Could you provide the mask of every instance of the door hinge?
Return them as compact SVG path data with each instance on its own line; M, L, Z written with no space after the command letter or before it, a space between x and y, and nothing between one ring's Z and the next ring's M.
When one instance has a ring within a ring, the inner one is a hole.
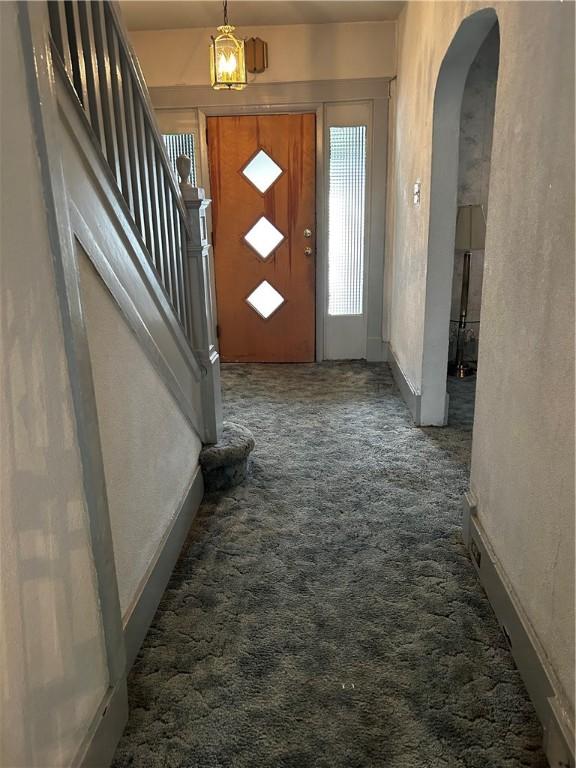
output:
M220 337L220 327L218 323L216 326L216 335L219 340Z

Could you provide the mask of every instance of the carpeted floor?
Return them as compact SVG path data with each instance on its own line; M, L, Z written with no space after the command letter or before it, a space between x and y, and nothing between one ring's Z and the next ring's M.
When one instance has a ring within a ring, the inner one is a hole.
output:
M129 678L131 716L114 763L115 768L491 768L546 767L538 722L460 538L461 498L466 487L474 384L451 382L450 426L443 429L415 429L386 367L355 364L293 366L225 366L223 373L226 418L248 425L257 439L250 483L206 499L143 648Z

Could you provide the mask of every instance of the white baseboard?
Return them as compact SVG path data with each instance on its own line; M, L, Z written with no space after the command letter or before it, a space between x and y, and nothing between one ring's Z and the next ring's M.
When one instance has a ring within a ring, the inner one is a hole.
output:
M421 420L420 416L421 398L421 394L416 391L399 364L392 347L389 344L388 351L387 360L392 372L394 378L402 396L411 413L416 425L420 425Z
M127 669L131 668L149 628L160 601L165 590L203 496L204 488L200 467L197 467L194 477L171 526L165 534L149 567L141 583L134 601L125 621L125 637Z
M565 700L556 676L539 641L492 548L477 516L477 504L472 494L466 494L463 517L463 537L480 580L502 629L514 659L543 728L543 747L551 768L575 768L573 715L568 704Z

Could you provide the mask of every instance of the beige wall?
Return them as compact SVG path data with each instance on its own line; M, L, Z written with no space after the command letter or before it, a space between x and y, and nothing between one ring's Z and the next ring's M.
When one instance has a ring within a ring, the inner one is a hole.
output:
M243 37L259 37L269 44L269 68L261 75L249 75L249 79L259 83L293 82L387 77L395 75L396 43L396 22L358 22L350 23L255 27L238 29L237 34ZM208 46L215 29L182 29L176 30L130 32L130 38L149 87L184 85L209 85Z
M107 689L107 674L97 596L71 398L38 163L27 104L24 71L14 3L0 3L1 56L1 244L0 291L1 449L0 472L1 502L0 555L1 559L0 658L1 680L0 765L12 768L49 768L70 764Z
M471 484L478 501L479 518L511 586L536 633L570 703L574 705L573 641L574 637L574 306L574 153L574 6L570 3L496 3L500 26L501 46L491 169L478 387ZM416 390L421 384L434 88L442 59L463 18L486 4L430 2L408 4L400 19L399 38L395 204L391 345ZM412 184L422 179L422 205L416 209L411 202Z
M127 618L157 551L180 506L196 471L201 444L199 438L184 417L134 335L125 322L118 308L86 256L80 253L81 281L97 405L122 616Z

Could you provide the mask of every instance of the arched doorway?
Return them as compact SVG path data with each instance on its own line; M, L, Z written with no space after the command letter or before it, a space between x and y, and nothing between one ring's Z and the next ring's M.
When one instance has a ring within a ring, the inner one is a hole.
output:
M440 68L434 96L431 179L425 314L420 421L422 425L444 425L447 419L448 407L446 380L454 256L458 194L459 151L462 99L467 76L482 44L498 22L496 12L488 7L463 20L447 51Z

